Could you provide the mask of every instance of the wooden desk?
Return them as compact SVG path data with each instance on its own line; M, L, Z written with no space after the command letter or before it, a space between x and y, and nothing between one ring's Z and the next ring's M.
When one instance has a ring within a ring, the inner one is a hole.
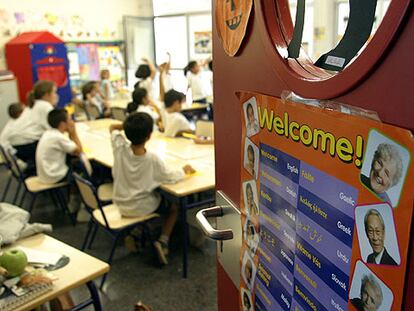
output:
M92 281L108 272L110 268L108 264L97 259L72 247L49 236L42 234L38 234L34 236L20 240L9 247L4 249L13 248L17 248L20 246L48 252L60 253L69 257L70 261L66 266L52 272L58 278L54 283L53 289L34 299L29 303L14 310L17 311L26 311L31 310L57 297L62 294L80 286L86 284L90 290L92 298L88 304L94 304L96 310L101 310L99 296L95 287Z
M166 161L167 165L174 167L181 167L188 163L194 167L197 172L195 174L188 176L183 180L175 184L165 184L161 186L161 189L177 197L181 197L215 188L214 149L214 145L197 145L192 140L184 138L173 138L165 137L162 133L154 132L149 142L147 143L146 148L154 152ZM110 168L113 166L113 157L112 148L110 140L109 125L121 122L111 119L101 119L98 120L76 123L79 136L85 152L88 157Z

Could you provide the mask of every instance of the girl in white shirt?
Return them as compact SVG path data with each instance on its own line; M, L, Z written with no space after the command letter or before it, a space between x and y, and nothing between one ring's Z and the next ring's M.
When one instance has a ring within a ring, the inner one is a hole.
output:
M188 84L188 89L191 89L192 93L192 98L194 103L200 103L207 104L207 97L212 95L211 80L206 72L202 70L200 65L195 61L190 61L184 69L184 73L187 78Z
M143 58L144 64L139 65L139 66L135 74L136 78L140 80L134 85L134 89L140 87L138 88L143 88L147 90L148 95L151 100L153 100L154 96L153 86L153 82L156 74L156 70L152 62L145 58Z
M53 81L41 80L36 82L32 90L28 96L28 105L29 109L24 109L22 115L15 121L13 133L10 133L9 138L9 142L16 150L16 156L28 164L29 169L35 167L35 152L38 141L45 131L50 128L47 119L48 113L55 107L59 100L57 92L57 88Z
M98 82L94 81L88 81L82 88L82 94L85 106L86 105L92 105L97 107L99 111L100 117L109 117L110 115L110 108L108 103L101 94Z
M160 130L164 130L161 117L161 113L159 109L151 100L146 89L137 87L133 92L132 95L133 102L129 103L127 107L127 113L130 114L134 112L144 112L149 114L153 118L155 126L156 124Z

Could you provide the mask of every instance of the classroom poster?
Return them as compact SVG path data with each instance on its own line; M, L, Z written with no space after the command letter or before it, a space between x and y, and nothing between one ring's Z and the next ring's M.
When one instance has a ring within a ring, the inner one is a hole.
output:
M402 304L413 208L414 169L411 164L414 141L409 131L361 117L290 102L260 94L240 93L242 115L241 182L241 202L243 237L241 256L240 308L245 311L258 310L341 310L400 310Z

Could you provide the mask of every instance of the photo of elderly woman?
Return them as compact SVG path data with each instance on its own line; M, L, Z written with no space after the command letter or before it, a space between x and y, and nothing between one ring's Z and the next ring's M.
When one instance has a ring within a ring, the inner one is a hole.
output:
M353 277L349 297L351 304L359 311L390 311L393 302L394 296L392 292L383 281L379 278L364 264L360 261L357 261L356 268Z
M362 184L383 201L388 203L394 207L397 206L410 159L410 155L408 151L400 145L373 129L369 136L367 148L362 168L360 177Z

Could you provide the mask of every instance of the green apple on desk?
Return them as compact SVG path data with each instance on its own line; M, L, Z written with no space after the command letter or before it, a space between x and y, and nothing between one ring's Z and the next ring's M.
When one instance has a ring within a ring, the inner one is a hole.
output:
M26 254L21 250L17 249L14 249L3 252L0 257L0 266L7 270L8 274L8 276L13 277L18 276L23 273L28 262Z

